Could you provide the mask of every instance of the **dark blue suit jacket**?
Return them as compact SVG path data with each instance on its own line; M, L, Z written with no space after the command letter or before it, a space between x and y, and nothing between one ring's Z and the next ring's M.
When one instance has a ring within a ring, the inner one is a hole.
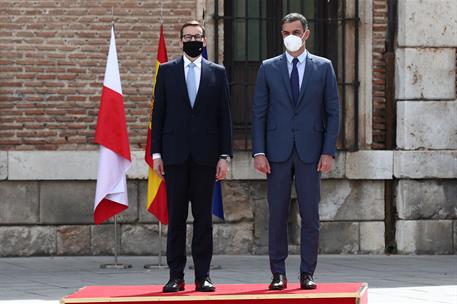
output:
M191 107L188 95L184 72L184 61L181 57L177 59L160 65L156 81L154 94L155 98L152 116L152 130L151 153L160 153L165 165L184 164L190 155L192 160L201 165L216 166L220 154L232 155L232 132L229 99L229 88L225 68L202 58L200 82L194 106Z
M313 163L318 162L321 155L325 154L335 156L336 152L336 144L339 127L339 103L337 82L331 62L327 59L308 53L304 74L297 104L293 102L287 64L287 59L285 53L281 55L264 61L260 67L257 77L253 108L252 130L253 134L253 154L260 153L265 153L269 161L280 162L287 160L295 146L301 160L306 163Z

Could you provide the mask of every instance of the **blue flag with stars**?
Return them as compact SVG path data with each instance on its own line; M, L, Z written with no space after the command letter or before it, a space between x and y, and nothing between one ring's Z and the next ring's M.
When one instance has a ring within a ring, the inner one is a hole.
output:
M224 220L224 214L222 196L221 184L220 181L216 181L214 186L213 197L213 215L223 220ZM202 53L202 57L208 60L208 56L206 47L204 47Z

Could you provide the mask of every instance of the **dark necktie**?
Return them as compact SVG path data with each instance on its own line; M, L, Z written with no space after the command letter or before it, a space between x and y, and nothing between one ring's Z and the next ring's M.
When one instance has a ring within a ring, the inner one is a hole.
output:
M292 61L293 65L292 72L291 71L290 81L292 93L292 96L295 104L297 104L299 95L299 78L297 66L298 60L299 62L298 58L294 58Z

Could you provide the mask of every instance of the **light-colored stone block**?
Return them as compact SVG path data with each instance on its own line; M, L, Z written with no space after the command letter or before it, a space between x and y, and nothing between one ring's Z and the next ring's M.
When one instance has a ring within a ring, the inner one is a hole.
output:
M347 153L343 151L338 151L336 155L336 159L335 160L333 170L328 173L326 173L322 174L322 179L333 179L344 178L345 174L346 166L346 157Z
M40 183L40 222L46 224L93 224L93 217L95 190L96 185L94 181L81 181L77 182L73 181L44 181Z
M454 223L454 230L453 228L454 232L454 254L456 254L457 252L457 220L455 220Z
M385 249L385 227L384 222L360 222L360 251L363 253L380 254L384 253Z
M266 179L266 176L256 171L254 167L254 160L252 157L250 152L240 152L242 151L234 153L233 161L231 161L231 175L229 179L239 180L252 179L250 180L261 179Z
M251 223L240 223L236 225L230 224L219 224L213 226L214 254L250 254L252 251L254 235L254 225Z
M0 228L0 256L15 256L52 255L56 255L56 228L49 226L10 226L8 227L4 226Z
M269 217L268 204L266 198L262 199L258 199L254 201L255 210L254 225L255 225L254 234L255 248L266 248L268 245L268 221ZM256 254L263 253L263 250L260 251L256 250Z
M397 147L403 150L432 149L457 149L457 100L452 101L427 101L423 102L417 101L401 101L397 102Z
M396 178L426 179L441 178L457 178L457 151L394 151L394 174Z
M395 93L396 99L404 100L411 99L429 99L433 100L446 99L454 100L456 98L455 81L455 64L456 56L455 49L448 48L444 49L434 48L417 49L409 48L397 49L396 54Z
M321 225L320 232L319 251L320 253L335 254L340 254L357 253L359 250L359 223L353 222L322 222Z
M346 154L346 176L350 179L380 179L384 180L393 178L393 151L359 151Z
M98 151L11 151L8 155L8 166L9 174L8 178L11 180L63 180L67 179L76 180L92 180L96 179L98 162Z
M95 225L91 226L91 251L93 255L114 255L114 228L113 224L105 224L103 225ZM119 225L117 230L118 234L118 243L120 238L120 230Z
M438 47L442 46L457 47L457 6L455 0L403 0L398 2L398 32L397 36L399 45L403 47L422 46Z
M8 174L8 168L7 163L8 153L5 151L0 151L0 180L3 180L7 178Z
M161 240L162 245L162 254L165 254L166 246L166 231L167 226L163 226L164 230L162 240L159 239L159 234L158 225L122 225L121 246L121 253L127 255L158 255L160 243Z
M41 223L54 224L93 224L94 202L96 184L95 181L44 181L40 183L40 217ZM136 221L138 217L137 196L137 186L135 181L129 181L127 185L129 204L129 208L123 212L117 215L118 221L123 223ZM113 218L108 221L112 222Z
M39 224L39 191L38 182L0 181L0 224Z
M237 222L245 220L251 221L253 218L253 207L250 201L250 186L248 182L239 181L230 181L222 181L222 187L223 203L225 222Z
M321 192L320 215L321 220L326 221L353 221L380 220L384 220L384 182L380 181L360 181L338 180L326 180L321 183Z
M396 222L396 236L398 252L402 254L449 254L453 252L453 245L452 220L419 220L417 221L401 220Z
M145 151L141 150L132 150L131 153L132 164L131 168L127 171L127 177L130 179L147 179L148 177L148 171L149 167L147 163L146 163L144 159L145 155Z
M57 255L91 255L91 247L90 245L91 241L91 233L90 226L86 225L84 226L78 225L80 226L61 226L57 228Z
M94 151L12 151L8 152L8 166L9 170L8 179L15 180L96 180L97 176L99 157L99 150ZM132 164L131 168L127 172L127 177L133 179L147 179L148 170L148 166L144 160L144 151L140 150L131 150ZM2 163L0 158L0 164Z
M396 202L398 213L398 217L401 219L450 219L457 218L457 180L400 180L397 189Z

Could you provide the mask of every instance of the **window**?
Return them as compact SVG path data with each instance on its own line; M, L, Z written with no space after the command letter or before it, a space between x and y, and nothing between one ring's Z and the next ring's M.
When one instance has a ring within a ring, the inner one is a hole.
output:
M289 12L299 12L307 18L311 34L307 42L307 48L311 53L328 58L332 61L338 80L340 94L342 117L340 137L338 141L338 148L352 150L357 149L358 125L358 71L358 0L284 0L280 1L270 0L233 0L224 2L224 16L219 16L216 4L214 18L224 20L224 64L227 68L231 89L231 105L234 128L234 141L235 149L242 150L250 149L252 102L254 91L256 75L262 60L281 54L284 50L280 30L281 18Z

